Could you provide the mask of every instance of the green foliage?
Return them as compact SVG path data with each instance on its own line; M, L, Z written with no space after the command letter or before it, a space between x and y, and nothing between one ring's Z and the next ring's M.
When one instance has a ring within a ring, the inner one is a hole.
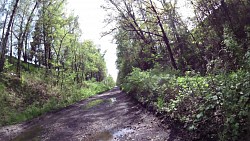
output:
M114 86L113 79L108 77L106 81L98 82L94 80L86 81L80 84L79 83L75 83L73 78L64 78L69 80L66 80L62 88L60 85L55 85L51 79L46 79L42 78L44 75L42 70L34 72L23 72L21 80L14 75L8 74L1 74L0 83L0 126L17 123L28 120L41 115L52 110L53 110L67 106L76 102L94 95L108 90ZM71 77L71 75L68 76Z
M9 63L8 59L6 59L5 62L4 70L5 68L7 70L13 66L13 64Z
M160 73L155 70L147 71L142 71L139 69L135 68L131 74L126 78L126 82L122 86L123 90L135 96L140 101L152 105L160 111L166 112L171 118L183 122L186 128L191 131L198 133L200 139L209 139L232 140L238 140L245 137L245 134L249 134L249 129L247 125L249 125L249 120L250 106L249 102L250 94L250 73L246 71L241 70L229 74L213 75L202 77L198 75L191 76L188 72L186 76L176 77L174 74Z
M246 69L250 70L250 50L246 52L245 57L245 65Z
M20 16L14 16L13 23L8 21L12 10L11 1L1 2L4 5L0 7L0 11L6 11L2 14L1 23L4 23L5 19L7 24L11 26L12 32L4 26L0 27L3 32L3 38L8 35L10 39L6 38L6 43L10 42L9 48L6 52L2 49L0 54L2 55L0 62L1 67L0 78L0 126L24 121L38 116L44 113L73 103L88 97L112 88L115 84L112 78L107 75L106 65L104 60L104 56L93 42L89 40L83 41L80 40L81 32L78 21L78 17L73 14L69 14L65 13L66 0L46 0L44 1L25 1L17 3L15 7L16 13L11 14ZM17 48L13 48L16 44ZM18 53L14 55L15 51ZM5 54L7 59L5 60Z
M115 82L110 74L109 76L104 79L103 82L109 89L113 88L115 86Z
M250 3L246 0L232 0L222 1L216 0L212 1L208 0L193 0L189 6L194 8L195 16L191 18L191 23L195 26L190 29L190 25L183 22L181 17L178 13L177 2L164 1L156 4L155 1L127 1L117 2L109 0L107 5L107 9L117 12L117 17L110 17L109 21L116 21L117 26L122 27L115 31L115 37L117 45L117 68L119 69L118 80L118 85L121 85L123 90L131 94L140 101L149 105L176 120L183 122L186 129L196 132L200 140L246 140L250 133L249 126L249 85L250 55L249 51L250 43L250 36L249 17ZM152 7L148 11L147 7ZM172 71L173 68L178 71Z

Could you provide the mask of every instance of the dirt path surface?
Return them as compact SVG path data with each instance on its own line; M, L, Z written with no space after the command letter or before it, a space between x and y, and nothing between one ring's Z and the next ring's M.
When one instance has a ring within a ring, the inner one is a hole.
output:
M117 87L115 89L82 101L53 113L49 113L25 123L0 128L0 141L9 141L7 140L19 141L89 141L145 141L149 140L154 141L171 141L184 140L177 136L177 133L173 130L163 126L159 120L153 115L148 112L126 94L121 92Z

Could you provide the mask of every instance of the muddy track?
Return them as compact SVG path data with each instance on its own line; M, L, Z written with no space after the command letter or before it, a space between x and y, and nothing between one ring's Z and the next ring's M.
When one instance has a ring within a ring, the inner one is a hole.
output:
M118 88L113 89L113 90L100 94L79 102L75 104L52 113L49 113L25 123L0 128L0 141L6 141L10 140L17 141L85 141L133 141L131 140L140 141L145 141L149 140L154 141L171 141L184 140L179 136L177 132L166 125L162 126L161 122L153 115L148 112L126 94L121 92Z

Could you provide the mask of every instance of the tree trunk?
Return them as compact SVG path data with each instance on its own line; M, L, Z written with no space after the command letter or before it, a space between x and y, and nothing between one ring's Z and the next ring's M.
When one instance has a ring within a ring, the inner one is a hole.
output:
M171 22L172 30L176 39L177 43L179 44L177 45L180 50L180 58L179 56L180 60L181 68L180 68L184 73L185 69L185 65L183 57L184 53L184 46L179 34L177 30L176 26L174 22L174 18L172 14L170 16L171 20L170 18Z
M162 38L165 44L166 44L166 48L168 51L172 66L174 69L178 70L178 68L176 64L176 61L175 61L171 47L169 43L169 40L167 36L163 26L160 18L159 15L154 6L152 0L150 0L151 6L151 7L157 18L158 22L159 25L163 36Z
M13 60L12 56L13 58L13 24L14 26L13 22L14 23L13 21L11 28L11 34L10 41L11 39L10 50L10 54L9 63L11 63L12 65L13 61L12 58Z
M23 52L23 54L24 62L27 63L27 59L26 50L27 47L26 46L24 52L23 49L24 43L25 40L27 42L28 29L31 21L32 20L32 16L34 12L34 10L35 10L38 3L36 1L36 3L33 8L29 16L26 24L25 25L23 33L22 30L20 31L20 35L18 41L19 39L18 44L18 56L17 69L17 73L18 77L21 77L21 56L23 50ZM22 25L21 23L21 27L20 29L22 29ZM27 45L25 42L25 46Z
M12 13L10 17L10 19L8 25L7 30L5 34L4 38L1 44L2 52L1 51L0 62L0 72L3 72L4 68L5 58L6 51L8 39L10 32L10 28L12 24L14 17L16 11L18 6L19 0L16 0L15 4L13 8Z
M17 60L16 73L19 78L21 77L21 58L22 48L23 44L21 42L22 33L20 31L18 38L17 36L18 42L18 46L17 44L18 48L17 55L18 55ZM22 29L22 22L21 25L20 29Z
M24 64L25 63L29 62L28 61L28 56L27 52L28 44L28 37L26 34L25 41L25 45L23 53Z

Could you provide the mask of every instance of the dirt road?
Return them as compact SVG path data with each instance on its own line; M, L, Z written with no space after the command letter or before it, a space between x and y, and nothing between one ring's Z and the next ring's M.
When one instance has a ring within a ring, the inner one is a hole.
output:
M53 113L49 113L28 122L21 124L0 128L0 141L6 141L10 140L17 141L85 141L133 141L131 140L140 141L145 141L149 140L154 141L173 141L182 140L174 130L162 126L161 122L153 115L148 112L126 94L121 92L117 87L115 89L82 101Z

